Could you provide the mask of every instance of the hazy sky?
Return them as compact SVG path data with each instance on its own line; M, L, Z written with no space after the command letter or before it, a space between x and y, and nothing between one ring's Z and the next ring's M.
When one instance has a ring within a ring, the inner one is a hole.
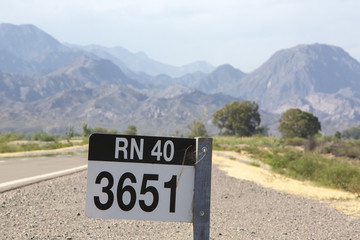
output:
M265 62L275 51L295 46L299 44L325 43L341 47L360 62L360 0L142 0L4 0L0 0L0 22L19 24L34 24L54 37L61 42L71 43L83 45L92 44L97 44L109 47L114 46L121 46L133 52L144 51L149 57L162 62L178 66L200 60L204 60L216 66L227 63L231 64L243 71L249 72L255 69Z

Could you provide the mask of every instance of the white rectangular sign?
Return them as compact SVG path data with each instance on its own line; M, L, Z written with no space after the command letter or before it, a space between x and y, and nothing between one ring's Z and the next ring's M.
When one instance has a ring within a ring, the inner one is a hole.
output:
M90 217L120 219L151 220L185 222L193 222L193 209L195 166L195 147L196 141L192 139L166 138L138 136L112 135L102 134L94 134L90 137L86 201L86 215Z
M153 164L123 163L100 162L90 161L88 169L87 185L92 187L87 188L86 215L90 217L147 220L176 221L183 222L192 222L192 215L194 184L194 174L195 168L192 166L184 166Z

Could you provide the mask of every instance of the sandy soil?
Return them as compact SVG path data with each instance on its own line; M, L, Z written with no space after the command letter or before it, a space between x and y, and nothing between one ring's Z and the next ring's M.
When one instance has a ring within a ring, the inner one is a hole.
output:
M270 171L264 166L257 167L250 164L255 162L259 164L258 161L250 157L236 152L228 151L213 151L213 163L217 165L221 170L225 171L227 175L235 178L254 182L264 187L272 189L290 194L303 196L309 199L331 202L331 206L345 214L358 218L360 218L360 202L356 195L352 193L339 190L316 186L312 183L308 182L304 182L288 178Z

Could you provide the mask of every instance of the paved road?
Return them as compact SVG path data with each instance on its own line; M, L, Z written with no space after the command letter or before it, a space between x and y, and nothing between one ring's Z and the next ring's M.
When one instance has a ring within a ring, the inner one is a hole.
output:
M77 153L75 154L64 154L52 156L45 155L39 156L28 156L26 155L8 158L0 155L0 192L6 191L14 188L18 186L25 185L46 179L85 169L87 166L87 155L84 153Z

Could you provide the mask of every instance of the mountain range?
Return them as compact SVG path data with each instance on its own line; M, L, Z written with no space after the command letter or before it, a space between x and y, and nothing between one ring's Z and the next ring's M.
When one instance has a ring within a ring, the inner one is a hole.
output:
M43 131L51 133L65 133L70 126L79 131L83 122L91 126L100 126L117 129L123 132L129 124L136 125L140 134L171 135L176 133L185 134L191 121L205 117L206 128L213 134L217 134L217 130L211 124L211 116L218 109L235 100L255 100L259 105L263 124L270 128L270 133L277 135L277 121L283 112L290 108L299 108L313 113L320 119L323 134L331 134L359 124L360 116L360 63L339 47L323 44L300 45L287 49L279 50L267 61L253 72L245 73L228 64L215 67L205 62L198 62L178 67L156 61L150 58L144 53L133 53L120 46L109 48L96 45L80 46L61 43L48 34L33 25L0 24L0 131Z

